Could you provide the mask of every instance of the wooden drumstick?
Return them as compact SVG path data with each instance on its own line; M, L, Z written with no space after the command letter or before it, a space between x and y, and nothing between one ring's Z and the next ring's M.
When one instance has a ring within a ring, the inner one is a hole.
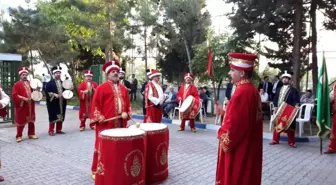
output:
M129 115L125 112L124 112L120 115L115 117L109 118L104 120L104 122L110 121L121 118L124 119L126 119L128 116Z

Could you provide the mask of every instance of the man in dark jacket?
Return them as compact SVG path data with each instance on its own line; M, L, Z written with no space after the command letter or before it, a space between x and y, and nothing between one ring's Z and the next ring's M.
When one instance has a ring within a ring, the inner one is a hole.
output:
M143 115L146 115L145 100L144 94L147 83L148 85L149 80L148 75L150 75L150 71L148 68L146 71L146 81L142 84L141 93L143 97L142 102L143 111Z

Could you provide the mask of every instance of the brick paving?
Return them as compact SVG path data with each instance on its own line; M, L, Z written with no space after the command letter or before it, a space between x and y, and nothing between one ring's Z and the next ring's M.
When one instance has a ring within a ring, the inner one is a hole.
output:
M94 131L90 130L83 132L79 132L78 125L78 112L73 110L67 110L66 120L64 126L65 135L58 135L51 137L47 135L47 131L48 123L46 107L42 105L36 106L37 118L36 126L37 130L38 140L28 140L25 134L24 141L20 143L15 142L16 127L0 128L1 161L3 165L0 170L0 174L5 177L5 181L0 184L13 185L89 185L94 184L90 177L90 170L92 157L94 137ZM290 149L285 143L275 146L268 146L268 140L264 140L263 181L263 185L278 185L282 184L291 185L309 185L336 184L336 156L319 155L319 143L298 143L298 149ZM217 158L217 146L216 131L200 130L196 133L192 133L188 131L182 132L175 131L179 128L175 125L169 125L170 131L169 172L169 179L163 184L168 185L213 185L214 183ZM328 141L324 141L324 150Z

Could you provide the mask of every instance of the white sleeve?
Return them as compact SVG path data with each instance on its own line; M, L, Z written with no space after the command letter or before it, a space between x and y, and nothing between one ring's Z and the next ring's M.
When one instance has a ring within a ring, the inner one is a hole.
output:
M153 91L151 86L149 86L148 98L154 105L158 105L160 103L160 99L154 97L153 95Z
M2 100L1 98L0 102L2 105L2 107L5 107L9 104L10 100L9 96L1 89L0 92L1 90L1 94Z
M334 91L332 90L329 95L330 97L330 102L334 100Z

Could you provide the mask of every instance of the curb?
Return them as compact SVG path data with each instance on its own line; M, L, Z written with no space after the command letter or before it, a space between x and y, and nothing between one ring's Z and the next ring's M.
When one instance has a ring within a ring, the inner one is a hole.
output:
M201 122L195 122L195 127L199 129L203 129L217 131L220 127L219 125L209 124L199 123ZM295 141L298 142L316 142L320 140L319 137L315 136L306 136L302 137L295 137ZM178 119L174 120L169 119L165 118L162 118L162 123L169 124L180 125L180 121ZM263 132L263 139L272 140L273 134L268 132ZM79 110L79 106L75 106L67 105L67 109L74 110ZM144 118L144 116L140 115L132 115L132 118L137 119L143 120ZM288 137L286 136L280 136L280 141L288 141ZM46 105L46 102L44 101L39 101L41 102L36 102L36 104L42 105ZM189 126L189 122L187 120L186 125L186 127Z

